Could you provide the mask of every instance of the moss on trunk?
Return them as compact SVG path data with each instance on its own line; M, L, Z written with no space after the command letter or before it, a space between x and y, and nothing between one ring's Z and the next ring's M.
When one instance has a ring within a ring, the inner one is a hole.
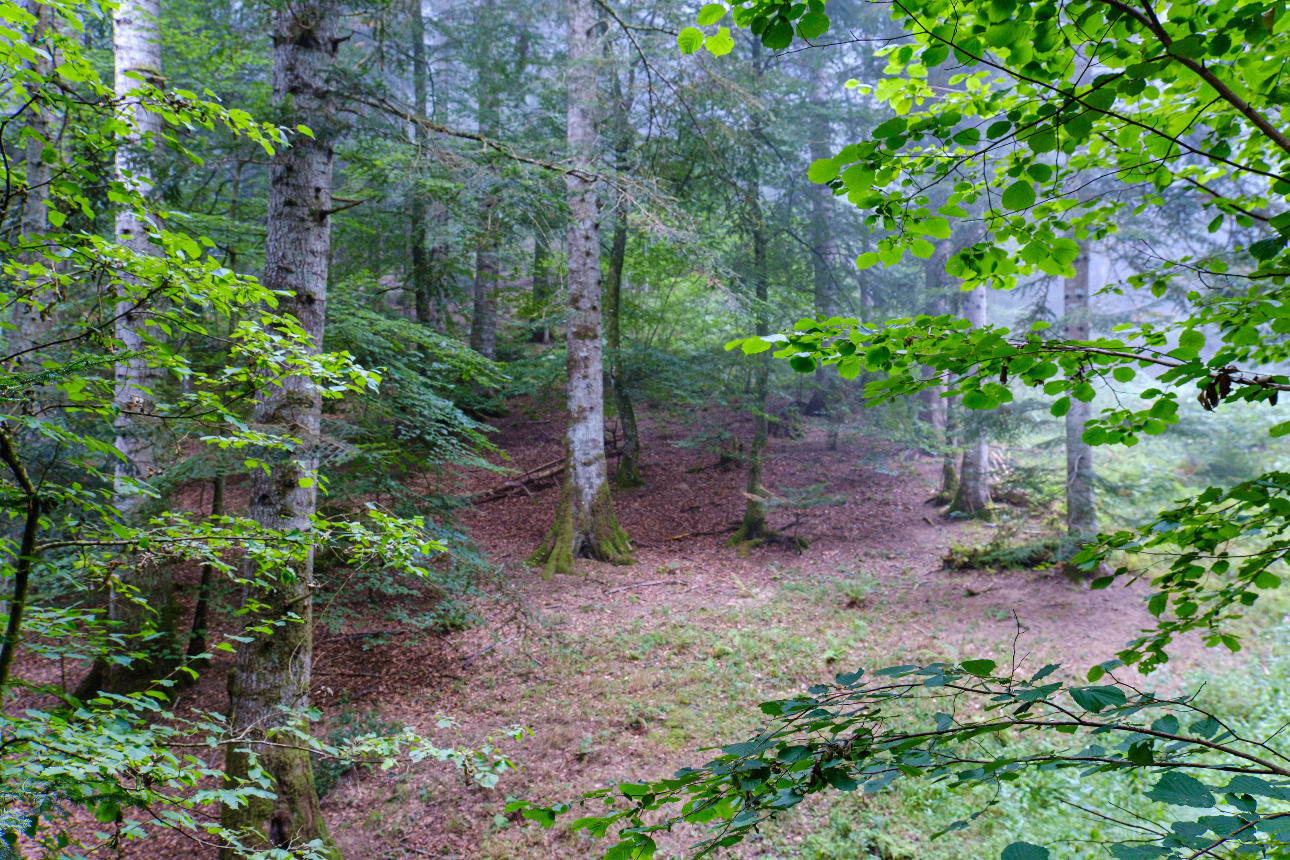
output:
M542 545L526 561L530 567L544 567L543 579L550 579L556 574L570 574L574 572L574 563L576 558L587 558L615 564L634 564L633 551L629 538L617 520L608 485L604 483L595 494L591 505L584 507L576 504L573 482L567 476L562 487L561 496L553 525Z

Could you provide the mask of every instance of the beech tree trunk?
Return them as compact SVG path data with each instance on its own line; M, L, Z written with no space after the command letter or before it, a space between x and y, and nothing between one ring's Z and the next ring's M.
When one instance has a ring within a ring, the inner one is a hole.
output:
M288 849L318 839L323 856L340 858L320 810L308 749L281 730L308 709L312 656L313 550L291 571L269 571L272 585L248 595L263 606L256 622L273 633L255 633L238 647L236 667L229 680L232 734L247 741L228 753L226 770L232 780L248 777L248 752L253 752L272 783L275 799L252 799L247 807L222 809L221 821L227 827L252 831L254 847ZM264 286L289 293L279 307L295 316L320 352L326 317L334 140L338 132L328 77L339 47L337 8L328 0L314 0L278 9L273 30L273 100L287 126L308 125L314 137L299 135L277 155L270 177ZM259 524L272 529L309 531L316 506L320 396L309 380L288 375L280 386L268 388L254 410L253 423L302 440L289 455L274 455L268 472L254 469L250 477L248 515Z
M763 454L768 440L768 423L767 410L770 352L762 352L753 357L751 388L753 423L753 437L748 453L748 468L745 511L741 525L730 541L731 545L762 543L771 534L767 526L762 480ZM752 278L754 293L754 330L756 335L764 336L770 333L766 235L763 212L760 203L760 175L756 150L762 134L759 115L754 113L749 136L753 156L749 159L750 179L748 191L748 215L753 249ZM754 37L752 41L752 63L754 79L761 79L761 41Z
M989 438L982 428L976 433L975 438L969 438L963 454L957 490L950 507L950 511L963 513L973 517L988 519L992 517L990 487ZM964 295L965 317L973 327L983 327L987 322L987 288L982 285Z
M617 520L609 491L604 443L602 314L601 299L600 235L595 184L583 174L570 173L565 176L569 202L568 263L569 316L567 346L568 462L554 524L543 546L530 558L529 564L545 566L544 576L573 571L573 559L580 556L618 563L631 563L631 543ZM572 164L590 169L596 143L598 32L595 0L568 0L567 135Z
M631 201L620 191L615 208L615 224L605 288L606 339L610 357L610 382L624 439L622 455L613 477L615 485L621 488L640 487L645 483L640 471L641 449L638 425L628 386L627 373L622 351L621 326L622 288ZM615 66L612 72L611 98L612 102L617 173L621 175L630 169L630 154L634 136L630 124L631 80L625 94L621 83L619 69Z
M1070 408L1065 417L1067 474L1066 491L1068 533L1073 536L1095 536L1098 531L1095 497L1095 476L1092 447L1081 439L1087 422L1092 418L1092 404L1072 398ZM1088 340L1090 336L1089 303L1089 252L1086 244L1081 243L1079 255L1074 263L1075 277L1065 279L1064 290L1065 338L1069 340Z

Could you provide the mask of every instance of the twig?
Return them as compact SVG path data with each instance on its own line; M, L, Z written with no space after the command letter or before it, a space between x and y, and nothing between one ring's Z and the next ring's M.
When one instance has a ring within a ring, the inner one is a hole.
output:
M607 595L623 591L632 589L666 585L677 585L688 586L688 583L680 580L660 580L626 585L607 590L603 593Z
M464 660L462 667L463 669L469 666L477 659L491 652L497 648L519 638L521 634L517 633L506 639L489 646Z

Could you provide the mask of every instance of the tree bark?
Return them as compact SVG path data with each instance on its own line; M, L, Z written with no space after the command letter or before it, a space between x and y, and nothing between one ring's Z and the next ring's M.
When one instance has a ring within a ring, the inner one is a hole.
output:
M533 343L546 344L551 342L551 331L547 324L549 303L554 291L551 275L551 248L547 222L539 217L534 221L534 254L532 266L532 306L540 321L540 326L534 329L531 339Z
M835 269L837 257L833 193L827 185L811 184L809 190L811 209L810 222L814 296L814 312L817 318L827 318L839 314L839 300ZM809 148L812 161L831 157L833 153L833 129L827 96L829 88L825 52L814 52L812 97L813 126ZM815 374L816 387L804 411L808 415L817 415L826 409L837 381L835 370L821 367Z
M499 276L498 247L500 240L497 220L499 200L495 190L488 188L479 201L476 254L470 339L471 347L488 359L496 359L497 284ZM486 39L483 56L480 60L477 85L477 118L479 133L488 138L496 137L498 126L498 93L490 47ZM493 23L493 0L486 0L480 4L479 19L483 27ZM497 180L491 169L484 167L484 182L490 185Z
M423 191L414 185L412 189L409 214L411 279L416 319L422 326L433 326L435 322L435 310L432 293L431 263L427 246L428 230L428 205ZM428 68L425 41L425 21L422 0L411 0L410 8L413 98L416 112L426 115ZM428 133L419 123L412 123L412 135L418 161L422 159Z
M616 517L609 491L604 443L602 314L601 299L600 232L594 183L580 175L567 174L566 181L569 202L568 265L569 319L567 341L568 462L555 521L545 543L530 559L530 565L543 565L547 578L558 572L572 572L574 558L581 556L617 563L630 563L632 546ZM568 0L567 138L573 164L589 167L593 162L596 139L598 28L595 0Z
M1072 398L1070 408L1065 417L1067 474L1066 491L1068 533L1073 536L1095 536L1098 531L1095 497L1095 476L1092 447L1081 439L1086 424L1092 417L1092 404ZM1089 301L1089 252L1086 244L1081 243L1079 255L1074 263L1075 276L1064 280L1064 295L1065 339L1084 341L1090 338Z
M85 685L121 692L136 690L171 672L180 660L171 565L147 559L122 572L120 589L112 589L108 611L121 633L136 639L131 647L144 656L125 666L96 667L77 692L96 693ZM116 179L149 197L153 186L147 144L162 132L162 116L139 105L136 92L143 84L162 85L160 28L160 0L125 0L114 14L115 94L131 110L134 127L120 138L116 156ZM139 482L146 483L159 472L156 456L158 421L151 417L156 407L155 392L165 373L145 355L115 364L116 447L121 456L115 468L115 505L125 521L138 520L148 497L139 492ZM158 300L143 297L152 284L135 284L133 292L118 299L115 335L124 351L147 351L157 330L148 331L147 318ZM115 218L116 241L137 255L154 254L145 223L133 207L120 207Z
M619 191L615 207L615 224L605 288L605 308L606 338L610 359L609 378L623 435L623 450L612 480L618 488L631 488L643 486L645 482L640 471L641 459L640 435L628 385L628 373L622 350L621 326L622 288L631 200ZM615 170L620 175L630 170L630 155L634 135L630 124L631 82L625 95L616 63L612 71L611 96L613 114L616 163Z
M213 586L214 566L210 563L202 565L198 593L195 605L186 654L192 668L198 669L197 659L207 652L208 643L207 632L209 621L209 608ZM212 517L219 517L224 515L224 503L225 475L217 474L212 481L213 495L211 510ZM208 658L201 661L201 668L210 663Z
M313 546L292 570L268 572L270 585L248 594L262 606L256 626L272 630L271 635L256 631L238 647L236 667L229 680L232 736L246 741L229 752L225 770L233 781L248 777L250 751L271 780L275 799L253 798L246 807L222 809L222 825L252 832L255 848L287 848L318 840L324 857L341 857L321 813L308 749L283 730L308 709L312 658ZM339 135L329 77L341 39L337 36L338 10L330 0L311 0L278 9L273 29L273 98L284 125L307 124L314 137L298 136L277 155L270 175L264 286L287 294L279 308L294 315L312 340L314 352L321 352L326 316L334 140ZM268 470L251 471L248 516L267 528L308 532L315 509L321 398L310 380L288 375L255 405L253 423L301 440L289 456L274 456ZM248 580L267 574L247 569Z
M27 65L39 79L27 85L27 96L32 102L25 119L30 135L25 142L25 192L21 220L21 238L24 243L38 244L49 230L48 205L51 176L50 166L43 161L42 154L51 126L51 112L38 97L42 88L39 82L47 79L51 72L51 62L42 54L47 50L43 43L50 21L50 8L37 0L28 0L27 11L37 19L30 33L30 42L41 51ZM6 337L7 352L13 359L8 362L10 373L39 369L40 359L33 352L41 343L50 326L42 308L47 298L42 285L29 285L24 290L27 299L16 301L12 311L13 330ZM20 263L30 266L39 262L42 256L37 250L21 252ZM32 411L38 411L40 405L31 403Z
M499 274L498 253L492 218L497 204L496 198L489 194L480 205L480 227L481 233L476 251L476 261L473 288L473 312L471 321L470 344L472 348L488 359L496 359L496 324L497 308L496 291Z
M753 436L748 455L748 468L745 511L741 525L730 541L730 545L758 544L771 535L766 522L766 512L762 484L763 454L768 440L768 420L767 411L770 352L763 352L754 356L751 384ZM756 150L762 135L760 116L754 112L749 135L751 154L749 159L748 218L753 250L752 272L754 329L756 335L764 337L770 333L769 308L769 287L767 267L767 245L761 200L760 175ZM754 37L752 41L752 67L754 79L760 80L762 73L760 40Z
M976 518L989 519L993 517L990 495L989 439L984 429L979 429L974 438L969 438L963 454L957 490L950 506L951 512L959 512ZM974 328L985 326L987 318L987 288L982 285L964 295L965 317Z

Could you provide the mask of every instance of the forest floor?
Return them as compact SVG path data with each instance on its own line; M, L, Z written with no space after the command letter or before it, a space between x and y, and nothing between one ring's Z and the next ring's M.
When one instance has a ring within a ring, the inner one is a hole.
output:
M694 440L751 436L746 420L715 408L682 413L644 410L644 489L615 492L616 513L638 546L636 565L621 567L582 560L577 575L546 580L523 564L551 523L559 489L554 483L462 511L461 521L499 571L478 602L487 623L439 635L411 635L389 619L398 601L376 595L366 617L329 627L330 601L319 606L312 702L323 711L320 733L409 726L445 745L476 745L491 734L516 765L493 790L471 785L453 766L432 761L386 772L364 767L340 774L322 805L348 860L412 857L477 858L590 858L602 856L609 844L566 830L571 814L549 831L502 813L508 798L561 801L619 782L661 777L708 760L702 749L740 740L759 720L758 704L858 668L984 657L1033 669L1057 661L1073 676L1109 657L1148 622L1140 587L1092 592L1053 571L947 571L941 560L951 546L986 543L992 527L947 519L928 500L937 491L938 459L847 431L830 451L823 423L808 421L800 439L773 438L766 453L764 486L787 503L771 508L770 524L809 541L809 549L766 547L742 555L726 545L744 507L746 474L741 465L722 465L717 445ZM939 799L889 791L871 796L813 800L726 856L818 860L958 858L969 834L927 844L926 832L953 820ZM562 455L563 415L516 412L496 423L495 442L513 469L532 468ZM172 834L111 849L112 858L213 858L214 852ZM230 656L224 652L176 707L224 710ZM659 857L681 857L698 836L678 830L661 840ZM1173 666L1199 663L1198 643L1180 643ZM500 476L482 471L464 476L471 491L496 485ZM530 728L532 735L514 742L498 731L514 724ZM438 726L441 714L455 720L455 729Z
M363 649L362 639L347 640L343 652L322 641L320 679L333 703L375 684L381 693L358 705L449 742L454 735L434 729L438 713L458 721L455 737L470 744L509 724L529 727L533 737L502 745L518 766L493 791L470 787L448 766L431 764L403 772L349 774L324 800L346 857L598 858L609 845L566 830L575 813L549 831L501 814L507 798L566 800L618 782L660 777L708 759L699 749L742 739L759 715L757 704L856 668L985 657L1032 668L1061 662L1074 674L1112 655L1149 620L1139 595L1116 589L1091 592L1053 571L949 572L941 562L951 544L986 542L990 527L946 519L930 504L940 465L930 457L860 436L843 434L836 450L827 449L825 428L808 422L804 438L770 440L764 485L780 496L814 498L815 507L773 509L770 524L809 539L809 549L763 548L742 557L725 545L743 510L744 470L720 466L717 452L686 444L707 420L749 438L748 428L716 410L686 422L645 422L645 488L614 494L618 516L638 544L637 565L622 568L584 560L577 575L546 580L523 564L549 527L558 494L557 485L482 505L462 517L471 534L499 566L511 598L489 606L490 625L450 635L441 641ZM514 416L498 422L497 442L515 468L529 468L561 456L563 416ZM825 857L803 849L828 822L830 801L787 817L773 831L730 852L739 857ZM836 856L925 857L917 847L926 835L880 817L867 818L883 832L861 845L848 824L841 834L853 847ZM676 832L660 842L660 856L681 856L696 834ZM495 474L473 476L477 488L497 483ZM884 810L890 802L860 799L851 802Z

